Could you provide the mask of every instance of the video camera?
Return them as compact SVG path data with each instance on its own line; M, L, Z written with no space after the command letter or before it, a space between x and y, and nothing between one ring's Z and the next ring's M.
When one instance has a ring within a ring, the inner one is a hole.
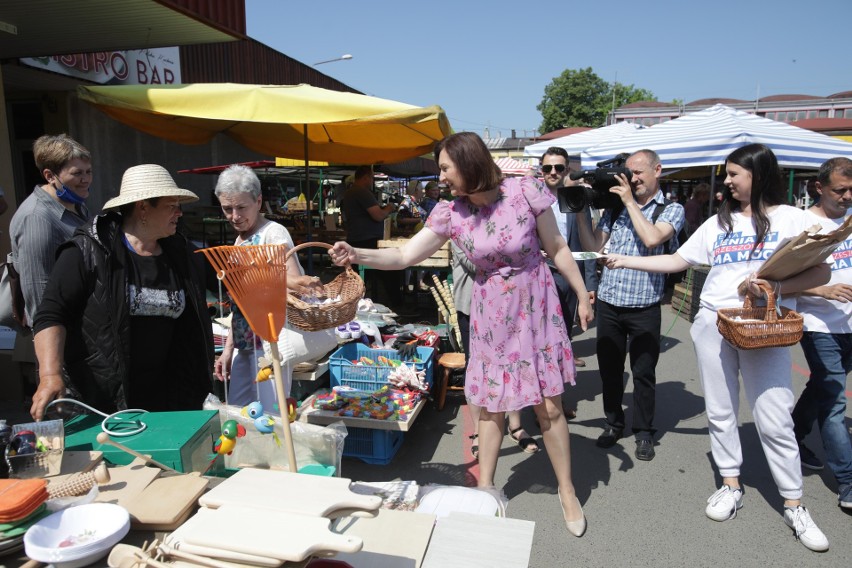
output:
M588 185L582 185L558 188L557 195L561 213L571 213L582 211L587 204L599 209L616 209L622 207L622 202L619 196L609 191L613 187L620 183L615 176L619 174L625 175L629 181L633 173L623 165L630 154L622 153L611 159L597 163L597 168L593 170L583 170L570 173L569 178L573 180L583 179Z

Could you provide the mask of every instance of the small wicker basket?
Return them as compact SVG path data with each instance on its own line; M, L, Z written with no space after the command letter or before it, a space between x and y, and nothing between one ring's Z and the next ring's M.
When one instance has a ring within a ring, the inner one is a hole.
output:
M795 345L801 338L803 331L803 317L798 313L787 308L781 307L781 317L776 314L776 300L770 285L761 285L767 299L767 305L763 307L752 307L753 298L751 293L747 294L742 308L722 308L717 311L717 327L721 335L730 343L738 348L747 350Z
M347 264L342 272L330 282L323 285L325 296L329 298L341 298L336 302L318 305L305 302L298 296L288 292L287 301L287 318L290 324L299 329L307 331L316 331L333 328L351 321L355 318L358 302L363 296L365 292L365 286L363 281L357 273L352 270L351 265ZM308 242L294 247L287 252L287 258L303 248L314 247L332 248L332 246L322 242Z

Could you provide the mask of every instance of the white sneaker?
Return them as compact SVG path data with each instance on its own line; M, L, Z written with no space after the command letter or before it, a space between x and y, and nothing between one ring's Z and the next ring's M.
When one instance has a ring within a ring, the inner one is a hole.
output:
M722 522L736 517L737 512L743 505L743 492L742 488L733 489L727 485L723 486L707 499L708 504L705 510L706 516L715 521Z
M785 507L784 514L784 519L786 524L793 529L796 537L804 546L811 550L820 552L827 551L829 547L829 543L827 538L823 532L819 529L813 521L808 511L805 507L800 505L795 508Z

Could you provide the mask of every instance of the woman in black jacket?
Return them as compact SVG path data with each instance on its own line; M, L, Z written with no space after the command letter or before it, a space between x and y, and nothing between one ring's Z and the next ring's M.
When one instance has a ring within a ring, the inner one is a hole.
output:
M175 234L182 204L199 200L193 192L178 188L168 172L159 165L146 164L128 168L123 177L119 196L105 203L104 213L77 230L71 240L61 247L34 324L36 354L39 361L39 385L32 402L31 415L40 421L49 402L67 393L104 412L136 407L151 411L200 409L211 387L213 352L212 331L206 308L204 260L184 237Z

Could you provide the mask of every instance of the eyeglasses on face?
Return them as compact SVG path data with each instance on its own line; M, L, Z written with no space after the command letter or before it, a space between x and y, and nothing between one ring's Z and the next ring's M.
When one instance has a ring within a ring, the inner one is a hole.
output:
M555 169L556 172L561 174L566 170L566 166L562 164L548 165L550 164L541 166L541 170L546 174L550 174L552 169Z

